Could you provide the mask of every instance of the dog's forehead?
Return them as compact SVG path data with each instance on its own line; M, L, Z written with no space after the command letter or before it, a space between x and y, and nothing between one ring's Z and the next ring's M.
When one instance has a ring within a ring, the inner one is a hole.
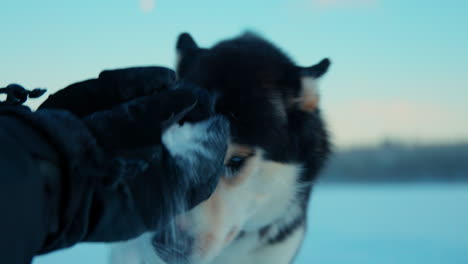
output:
M296 93L300 90L300 79L296 67L288 57L272 44L258 37L249 35L244 35L234 39L221 42L212 48L203 51L203 55L199 57L197 64L193 65L191 72L186 79L218 95L218 106L234 118L248 119L253 115L260 115L255 118L260 120L272 115L287 94Z
M284 106L284 97L296 93L300 90L300 77L297 68L287 55L275 46L267 41L254 35L245 35L233 39L224 41L209 49L204 49L200 55L190 67L189 73L185 76L186 80L217 94L216 111L226 116L231 122L232 133L234 142L254 146L258 146L270 153L275 152L279 153L286 143L288 135L285 126L285 121Z
M199 57L197 65L192 68L192 74L187 78L203 87L224 94L234 97L270 96L280 93L282 89L289 88L287 89L299 88L300 84L297 69L292 61L280 50L272 44L265 40L254 35L246 35L222 42L209 49L204 50L202 55Z

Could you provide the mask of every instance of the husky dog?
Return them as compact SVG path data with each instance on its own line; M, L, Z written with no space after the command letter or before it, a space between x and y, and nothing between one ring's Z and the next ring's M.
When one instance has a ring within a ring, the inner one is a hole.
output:
M288 56L268 41L252 33L246 33L235 38L223 41L209 49L200 48L188 33L180 35L176 46L178 55L177 74L179 80L204 89L216 96L214 111L223 115L230 121L232 138L225 161L225 172L212 196L197 207L176 219L171 232L147 233L136 239L121 243L113 248L112 264L145 264L168 263L198 264L263 263L292 263L302 243L306 230L307 207L313 183L330 153L330 146L325 126L320 114L317 80L325 74L330 64L328 58L310 67L297 67Z

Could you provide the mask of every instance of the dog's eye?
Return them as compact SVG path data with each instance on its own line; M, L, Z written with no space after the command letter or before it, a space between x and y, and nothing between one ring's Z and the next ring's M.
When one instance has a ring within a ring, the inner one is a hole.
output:
M244 164L246 160L249 157L238 156L234 156L230 158L226 165L226 167L227 167L232 170L235 171L239 170Z

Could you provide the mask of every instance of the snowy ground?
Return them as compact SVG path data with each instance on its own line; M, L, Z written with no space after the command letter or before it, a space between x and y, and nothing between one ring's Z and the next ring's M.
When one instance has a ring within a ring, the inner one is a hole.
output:
M369 186L350 186L318 185L315 190L310 210L309 231L305 242L296 262L300 264L312 263L327 264L413 264L419 263L430 264L468 264L468 185L405 185L387 186L383 185ZM36 258L34 264L102 264L106 263L107 249L105 245L100 244L79 245L71 249Z

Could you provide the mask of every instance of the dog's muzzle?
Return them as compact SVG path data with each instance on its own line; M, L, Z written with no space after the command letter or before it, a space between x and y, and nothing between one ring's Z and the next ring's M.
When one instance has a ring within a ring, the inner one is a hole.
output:
M162 232L155 234L152 239L152 244L158 255L161 259L167 263L188 264L190 257L193 253L194 239L191 235L183 231L179 228L174 227L173 230L166 230Z

